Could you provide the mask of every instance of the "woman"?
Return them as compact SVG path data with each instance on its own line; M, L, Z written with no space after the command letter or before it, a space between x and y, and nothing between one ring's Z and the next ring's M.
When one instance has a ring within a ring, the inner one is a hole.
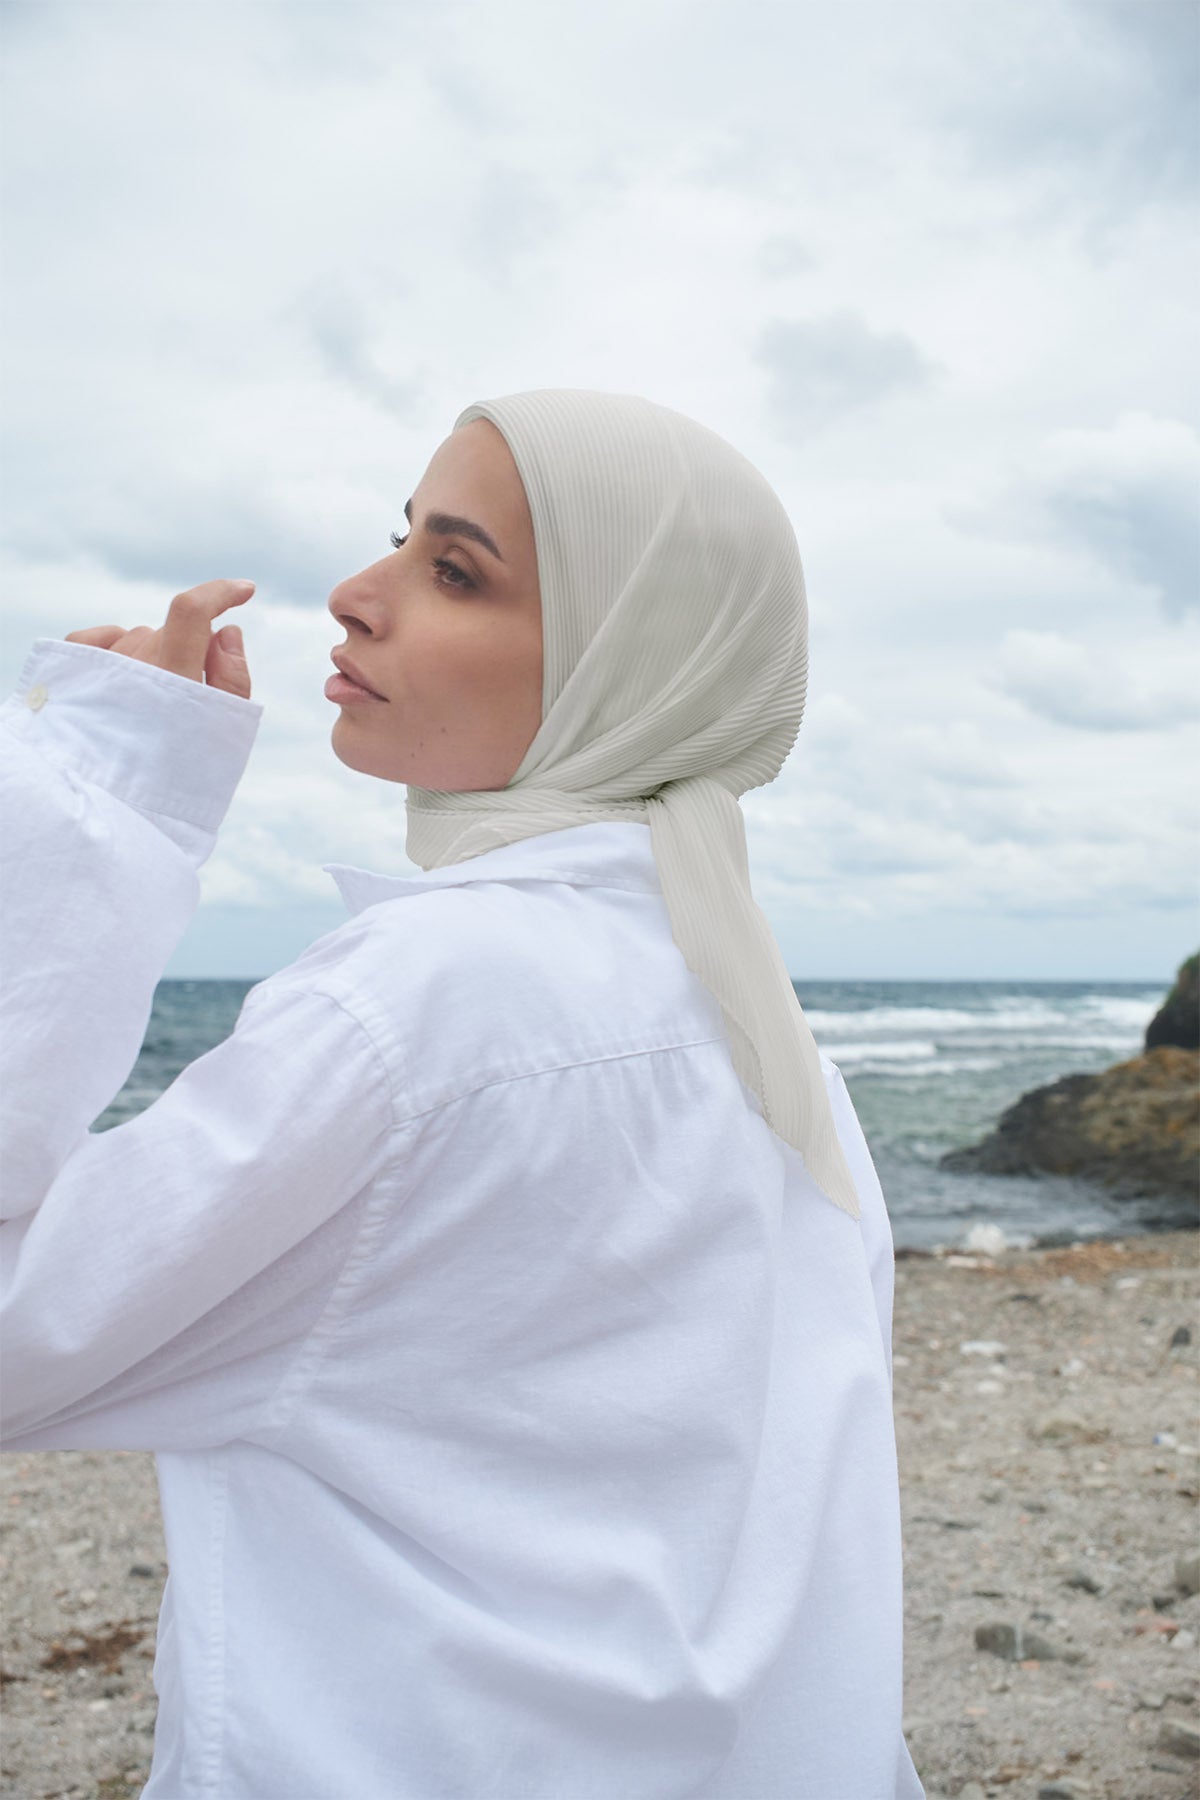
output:
M12 1450L121 1447L156 1451L170 1568L159 1630L153 1800L660 1800L919 1800L922 1791L901 1733L901 1551L891 1393L892 1236L873 1167L838 1070L816 1051L768 925L751 898L738 794L774 778L798 730L807 670L805 586L791 526L763 478L721 439L669 410L623 396L544 390L467 409L421 479L394 551L335 589L334 751L352 768L407 786L408 850L422 878L332 868L352 917L250 993L233 1034L127 1125L87 1134L136 1057L156 981L196 902L196 879L248 756L258 719L237 628L210 629L251 584L214 581L173 601L162 630L101 627L38 643L4 715L13 806L8 900L5 1398Z

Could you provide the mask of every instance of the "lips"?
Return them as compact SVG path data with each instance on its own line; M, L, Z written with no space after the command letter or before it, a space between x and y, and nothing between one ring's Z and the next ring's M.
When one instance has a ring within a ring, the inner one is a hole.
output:
M328 680L324 689L328 698L340 700L354 697L367 699L382 700L386 698L372 688L352 662L336 649L330 657L339 673Z

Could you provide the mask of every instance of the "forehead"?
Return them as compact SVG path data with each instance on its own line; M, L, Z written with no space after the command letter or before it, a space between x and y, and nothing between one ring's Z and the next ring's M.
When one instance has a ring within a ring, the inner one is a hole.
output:
M469 486L477 492L493 491L500 500L511 499L517 492L524 498L524 492L514 459L501 432L488 421L476 420L456 430L440 444L431 459L420 484L422 491L429 485L455 482Z

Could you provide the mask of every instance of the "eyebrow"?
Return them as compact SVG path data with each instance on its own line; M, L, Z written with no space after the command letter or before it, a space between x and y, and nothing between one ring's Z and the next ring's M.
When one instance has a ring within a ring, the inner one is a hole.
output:
M492 537L479 525L466 518L441 512L431 512L425 516L424 527L430 534L447 537L454 536L463 537L478 543L500 561L505 561ZM412 524L412 504L411 499L405 503L404 512L408 522Z

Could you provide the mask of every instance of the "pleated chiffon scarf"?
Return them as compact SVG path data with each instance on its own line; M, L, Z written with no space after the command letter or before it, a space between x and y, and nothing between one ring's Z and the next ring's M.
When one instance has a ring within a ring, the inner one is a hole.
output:
M407 855L422 869L448 866L522 838L607 819L647 823L675 944L721 1005L735 1068L775 1133L801 1153L810 1175L834 1204L858 1218L859 1200L833 1124L817 1049L773 932L752 894L740 794L774 780L796 740L807 688L807 599L796 537L782 504L758 470L719 436L680 414L637 397L577 390L539 390L473 404L455 422L488 419L504 436L525 487L533 522L541 594L544 660L542 722L514 776L504 789L454 792L407 786Z

